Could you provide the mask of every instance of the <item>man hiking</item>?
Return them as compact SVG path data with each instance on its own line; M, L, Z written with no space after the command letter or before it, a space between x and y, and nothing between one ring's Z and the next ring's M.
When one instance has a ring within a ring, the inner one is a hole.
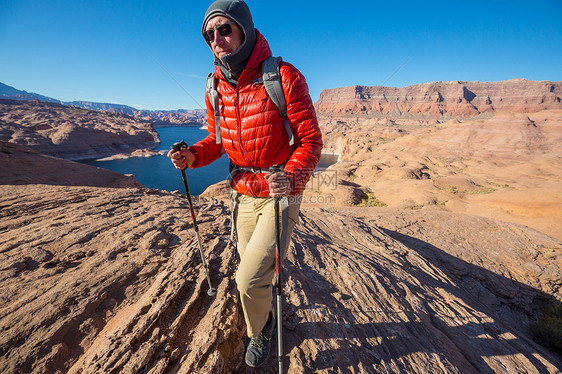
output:
M231 162L231 195L233 203L233 227L236 234L240 263L236 273L236 280L248 333L250 339L245 358L247 365L257 368L267 360L276 319L272 311L272 285L276 269L276 257L275 200L280 201L281 211L280 239L282 254L288 249L292 232L298 219L303 190L320 158L322 139L312 101L303 75L292 65L274 58L265 37L254 27L251 12L242 0L218 0L211 4L205 15L202 27L203 37L213 53L215 66L214 75L209 78L205 98L208 116L208 134L206 138L185 149L169 151L168 155L177 169L196 168L210 164L226 152ZM276 91L265 86L280 83ZM272 91L282 98L271 98ZM278 74L270 74L271 69L277 69Z

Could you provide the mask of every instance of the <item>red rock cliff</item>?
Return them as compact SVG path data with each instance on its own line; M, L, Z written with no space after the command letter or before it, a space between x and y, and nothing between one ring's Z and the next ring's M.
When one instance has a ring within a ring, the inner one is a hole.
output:
M447 116L452 117L472 117L497 111L526 112L534 112L547 109L562 109L562 82L542 81L531 81L523 79L514 79L509 81L491 82L468 82L458 81L425 83L400 88L377 86L368 87L362 86L354 86L323 90L315 107L320 114L355 114L359 113L374 115L383 114L389 117Z

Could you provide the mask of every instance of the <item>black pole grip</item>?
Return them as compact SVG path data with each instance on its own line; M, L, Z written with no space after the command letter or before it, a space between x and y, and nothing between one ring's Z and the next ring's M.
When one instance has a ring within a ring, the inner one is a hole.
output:
M182 141L174 143L171 147L171 149L177 152L183 149L187 149L188 147L187 143L182 139Z

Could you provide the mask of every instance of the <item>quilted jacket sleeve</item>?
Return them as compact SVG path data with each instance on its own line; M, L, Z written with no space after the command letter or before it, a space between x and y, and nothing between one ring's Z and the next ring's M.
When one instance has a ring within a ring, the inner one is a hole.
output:
M282 78L282 84L287 104L288 119L295 138L294 150L289 160L285 166L285 172L292 181L292 190L291 195L295 195L301 193L304 189L314 170L320 159L323 142L312 100L304 77L295 67L290 64L283 62L280 69Z

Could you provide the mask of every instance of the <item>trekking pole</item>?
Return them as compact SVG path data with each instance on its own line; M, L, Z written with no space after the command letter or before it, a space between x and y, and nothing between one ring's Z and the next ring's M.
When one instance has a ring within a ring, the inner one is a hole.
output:
M207 292L209 296L214 296L216 293L216 289L212 287L208 269L203 250L200 237L199 235L199 231L194 210L190 192L184 167L181 172L186 194L189 204L191 214L194 228L203 265L206 273L206 277L208 282L209 288ZM176 152L188 148L187 144L182 140L181 142L175 143L170 148Z
M283 373L283 358L282 335L282 298L281 275L281 267L282 253L280 233L279 210L279 205L280 197L275 197L274 200L275 225L276 245L276 283L277 305L277 327L278 349L278 358L279 374ZM269 168L272 174L283 171L280 165L275 165Z

